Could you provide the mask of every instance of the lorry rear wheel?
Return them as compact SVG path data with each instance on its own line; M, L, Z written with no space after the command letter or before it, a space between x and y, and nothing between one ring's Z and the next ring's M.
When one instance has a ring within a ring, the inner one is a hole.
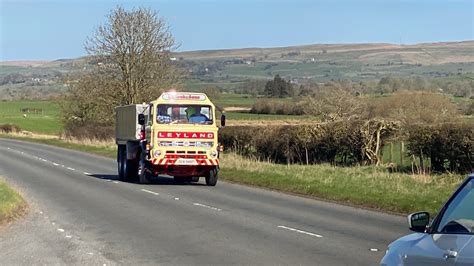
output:
M218 174L217 169L213 169L209 171L205 178L206 184L208 186L215 186L217 183L218 178Z
M137 179L138 175L137 176L138 170L138 162L137 162L134 160L128 160L127 161L126 156L124 156L123 165L124 177L124 181L133 181Z
M118 179L122 181L124 181L125 180L124 165L125 150L123 149L126 148L122 145L119 145L117 151L117 157L118 175Z

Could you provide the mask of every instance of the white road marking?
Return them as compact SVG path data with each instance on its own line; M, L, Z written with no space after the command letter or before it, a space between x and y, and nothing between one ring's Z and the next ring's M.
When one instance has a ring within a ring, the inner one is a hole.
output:
M60 232L64 232L65 230L61 228L56 229Z
M84 175L89 175L87 176L91 175L91 174L87 172L83 172Z
M10 147L7 147L8 150L10 150Z
M56 163L53 162L54 167L55 166L60 166L58 165L60 164Z
M48 161L44 159L40 159L44 162L48 162Z
M376 248L371 248L370 251L375 252L380 251Z
M75 169L70 167L67 167L68 170L75 171Z
M55 225L55 222L52 222L52 225Z
M65 165L61 165L61 167L65 167Z
M159 195L159 193L144 189L141 189L141 191L149 193L155 195Z
M174 200L179 200L180 198L175 197Z
M199 203L193 203L194 206L197 206L206 208L217 211L221 211L223 210L215 207L214 207L206 205Z
M89 255L94 255L94 253L90 252L86 253Z
M113 181L113 183L118 184L120 182L116 181Z
M72 238L72 236L71 235L67 235L64 237L68 238Z
M322 238L324 236L316 234L309 232L308 232L294 228L284 226L280 225L280 226L277 227L283 229L284 229L295 232L308 235L313 236L318 238Z

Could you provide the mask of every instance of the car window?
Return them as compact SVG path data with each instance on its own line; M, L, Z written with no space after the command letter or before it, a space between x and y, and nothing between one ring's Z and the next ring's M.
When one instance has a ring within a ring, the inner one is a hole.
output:
M440 223L436 231L442 233L459 233L474 234L474 180L470 180L462 189L451 202L444 213Z

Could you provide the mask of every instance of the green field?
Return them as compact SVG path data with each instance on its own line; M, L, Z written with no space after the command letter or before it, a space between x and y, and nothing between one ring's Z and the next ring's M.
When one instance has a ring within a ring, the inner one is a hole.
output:
M214 102L217 106L224 107L234 106L237 107L245 107L250 108L256 102L257 98L250 95L242 94L224 93L223 92L218 99L214 100Z
M21 127L22 130L31 131L31 132L49 134L58 134L64 129L60 121L58 104L51 101L0 101L0 124L15 124ZM29 112L24 113L20 110L26 108L34 108L43 111L37 113ZM27 117L23 117L25 113Z

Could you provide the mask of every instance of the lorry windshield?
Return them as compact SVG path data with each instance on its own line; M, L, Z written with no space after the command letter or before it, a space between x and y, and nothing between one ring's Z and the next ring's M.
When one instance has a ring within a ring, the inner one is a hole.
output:
M207 105L189 105L167 104L162 104L157 106L157 115L156 120L158 124L204 124L209 125L213 124L213 117L212 110L211 106Z

